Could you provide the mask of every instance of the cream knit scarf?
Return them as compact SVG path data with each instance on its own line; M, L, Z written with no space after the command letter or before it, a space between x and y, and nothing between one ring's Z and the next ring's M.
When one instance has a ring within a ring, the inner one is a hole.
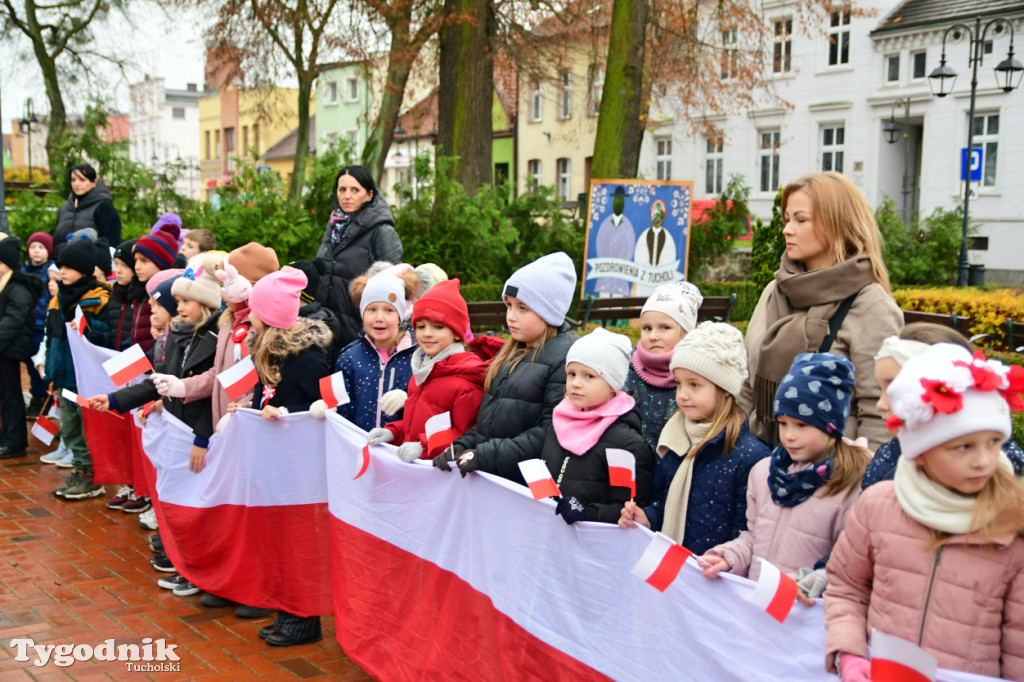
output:
M680 412L676 412L665 425L660 436L657 448L658 455L663 457L670 450L684 457L668 489L665 507L662 532L677 542L682 543L685 527L689 496L692 482L694 458L689 454L693 447L705 440L712 426L712 422L698 423L689 420Z
M420 386L424 384L432 371L433 367L452 355L466 351L464 345L459 342L454 342L446 348L437 353L434 357L430 357L421 349L417 349L413 354L411 360L411 366L416 385Z

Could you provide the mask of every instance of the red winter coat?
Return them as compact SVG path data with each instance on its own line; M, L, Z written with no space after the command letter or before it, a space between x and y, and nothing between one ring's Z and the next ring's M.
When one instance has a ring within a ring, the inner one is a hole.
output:
M435 448L436 452L427 452L425 426L428 418L451 411L451 426L453 439L460 436L475 424L483 395L483 382L488 363L472 352L466 351L449 356L434 366L423 385L418 385L414 377L409 381L403 419L388 424L384 427L394 434L393 444L397 445L407 442L418 441L423 447L422 459L428 459L441 453L441 448Z

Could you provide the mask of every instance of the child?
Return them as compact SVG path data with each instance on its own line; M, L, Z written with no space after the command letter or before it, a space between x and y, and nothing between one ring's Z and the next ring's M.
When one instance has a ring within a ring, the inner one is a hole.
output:
M174 224L164 224L150 234L138 239L131 251L135 263L134 268L137 277L140 282L144 283L157 272L175 267L175 258L178 248L177 240L179 232L178 226Z
M31 234L27 242L28 261L22 266L21 271L39 278L45 286L37 301L33 323L33 333L31 341L32 354L38 352L45 334L45 324L50 295L48 288L49 279L48 270L53 263L52 256L52 237L43 231ZM30 361L26 363L30 381L31 402L28 408L28 418L33 419L38 415L46 400L46 385L33 363Z
M781 443L772 453L770 458L759 461L750 472L747 494L747 529L736 539L708 550L699 561L705 577L714 578L723 570L757 580L760 573L758 558L764 558L795 579L803 578L821 558L829 554L843 528L846 517L860 493L859 484L870 454L867 450L850 445L841 438L849 417L850 398L856 384L853 366L845 357L833 354L804 353L797 356L789 372L780 383L774 403L774 411ZM818 596L825 585L822 575L809 577L800 585L813 596Z
M65 324L71 322L75 328L75 309L81 306L87 323L86 338L96 345L107 345L109 326L104 322L103 311L109 297L108 289L96 281L94 274L96 256L94 244L87 239L77 239L69 242L59 255L57 261L61 277L57 293L50 301L47 320L48 345L46 354L44 379L48 382L51 395L60 396L61 433L65 443L73 454L73 470L64 485L53 490L54 496L67 500L78 500L101 496L105 493L104 487L93 483L91 458L84 434L80 405L61 396L62 389L77 390L77 384Z
M112 261L112 268L114 276L110 299L106 310L107 320L111 327L112 348L119 351L131 346L131 332L134 302L140 297L145 298L145 286L137 278L133 269L134 260L131 256L131 251L137 240L132 238L122 243L115 251Z
M883 481L866 489L853 509L827 566L829 586L825 594L826 668L840 673L844 682L869 680L868 636L874 629L912 642L936 657L941 668L1024 681L1024 632L1021 624L1024 599L1024 542L1017 532L1024 526L1024 496L1000 447L1012 430L1007 402L1019 409L1024 379L1022 369L973 358L961 347L941 343L908 360L888 389L902 453L893 482Z
M48 464L53 464L60 468L72 468L74 455L67 446L62 435L59 435L59 444L57 449L50 453L40 456L40 462ZM47 348L49 344L49 336L45 333L37 353L33 356L31 362L40 376L44 375L46 362ZM55 263L50 265L47 271L48 280L47 289L51 299L57 296L58 286L60 279L60 270Z
M39 278L34 275L21 272L21 242L16 236L6 236L0 243L0 460L25 455L28 441L25 406L21 381L21 362L31 362L35 312L36 304L45 288Z
M360 275L349 285L353 301L359 306L363 321L363 329L358 338L343 349L334 370L342 372L350 399L348 403L337 408L338 413L365 431L380 427L396 420L408 396L405 390L412 376L411 360L416 348L409 331L404 324L408 300L419 296L420 280L411 270L398 277L383 272L370 278ZM317 416L320 405L310 409Z
M644 438L652 450L656 449L659 436L665 424L675 411L675 379L669 367L675 345L696 327L699 308L703 298L698 288L689 282L675 282L658 286L644 304L640 315L641 337L632 357L624 388L635 394L643 421Z
M656 451L659 461L655 463L652 502L642 509L630 501L621 510L620 526L629 527L636 523L661 531L699 555L718 544L734 539L746 528L747 483L751 467L771 453L767 446L751 434L737 401L747 373L746 358L742 335L739 330L725 323L703 322L676 345L669 367L676 382L676 402L679 410L673 414L662 431Z
M485 395L481 403L476 425L455 442L445 458L435 458L434 465L444 471L450 470L447 461L458 458L462 474L479 469L524 484L517 462L540 456L546 431L551 422L553 410L565 395L565 358L569 348L578 337L564 320L576 291L576 272L572 259L563 252L556 252L543 257L519 269L504 283L503 299L508 307L506 317L510 337L488 367L484 382ZM476 456L461 458L466 450L472 450Z
M628 369L631 346L628 337L599 328L575 342L569 350L566 359L566 395L553 411L552 426L548 428L541 453L562 494L557 502L556 511L568 525L582 520L617 523L619 511L632 496L629 488L610 485L607 452L611 448L626 450L635 457L636 499L640 504L647 504L651 490L653 455L642 435L641 418L634 399L622 390Z
M164 359L166 333L170 328L171 322L177 313L177 303L174 299L167 282L172 282L178 277L184 274L184 270L173 268L168 270L164 270L151 277L144 287L149 297L150 313L150 333L153 339L152 354L152 360Z
M447 412L451 412L451 428L454 437L459 437L475 424L483 393L483 383L487 364L462 344L463 336L469 324L467 305L459 292L459 279L452 279L436 285L415 303L412 320L418 348L411 356L412 379L408 382L408 394L402 419L392 422L381 428L374 428L368 434L369 443L400 442L398 453L402 461L411 462L418 458L432 458L442 453L426 450L425 422L433 416Z
M216 249L216 239L210 231L205 229L193 229L187 231L183 237L180 252L186 259L190 260L197 255Z

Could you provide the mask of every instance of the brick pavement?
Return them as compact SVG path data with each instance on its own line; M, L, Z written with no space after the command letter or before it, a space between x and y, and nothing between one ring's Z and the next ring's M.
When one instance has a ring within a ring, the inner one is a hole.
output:
M245 620L234 617L233 608L208 609L200 605L198 595L181 599L155 585L162 574L149 567L148 533L139 526L135 515L107 509L102 498L73 502L61 502L49 493L71 471L38 462L45 448L33 438L28 456L0 462L0 680L182 680L313 679L372 680L346 657L334 637L333 618L323 618L324 639L316 644L282 648L268 646L257 637L257 630L272 619ZM10 640L29 636L38 644L99 644L112 637L120 644L139 644L147 637L177 645L181 671L161 673L126 672L125 663L88 661L61 668L50 662L42 668L15 660ZM107 486L109 497L116 488Z

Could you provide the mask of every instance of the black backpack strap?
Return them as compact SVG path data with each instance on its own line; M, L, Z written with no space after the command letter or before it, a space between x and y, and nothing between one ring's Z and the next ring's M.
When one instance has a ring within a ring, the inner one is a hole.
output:
M859 293L858 291L843 300L829 320L829 333L823 340L818 351L820 353L825 353L829 352L845 319L855 300Z

